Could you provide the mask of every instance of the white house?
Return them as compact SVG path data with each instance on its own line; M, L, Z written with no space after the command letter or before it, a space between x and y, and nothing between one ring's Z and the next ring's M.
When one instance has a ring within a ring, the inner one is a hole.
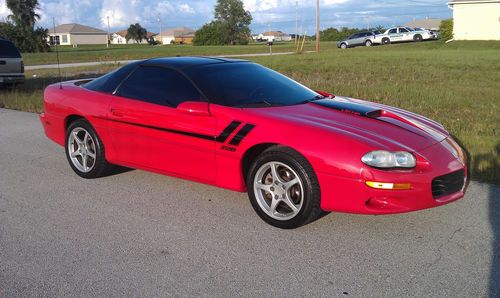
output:
M48 29L48 37L50 44L54 44L54 41L61 45L70 45L93 44L107 44L108 41L107 32L102 30L83 25L73 23L71 24L62 24L51 29Z
M114 44L134 44L138 43L135 40L131 39L127 42L126 37L128 30L126 29L113 33L111 36L111 43ZM141 44L147 44L149 39L156 35L155 34L151 32L147 32L147 39L142 40Z
M254 36L253 37L254 40L261 41L265 40L268 41L291 41L292 37L289 35L280 31L267 31L269 32L264 32L258 35Z
M185 27L176 27L174 28L170 28L162 31L156 38L156 40L161 42L161 43L165 45L169 45L176 41L176 37L194 35L195 31L193 29Z
M453 32L455 40L500 40L500 0L454 0L448 3L448 5L453 11L453 17L454 25Z

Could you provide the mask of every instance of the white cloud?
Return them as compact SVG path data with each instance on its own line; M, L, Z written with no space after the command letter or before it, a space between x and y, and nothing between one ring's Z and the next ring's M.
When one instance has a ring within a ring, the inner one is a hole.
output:
M107 27L107 20L109 16L109 25L112 27L124 27L129 25L132 23L140 22L142 18L143 6L136 0L131 1L121 0L103 0L99 15L100 17L100 25L103 27Z
M194 14L195 14L195 10L187 4L183 3L185 4L180 4L178 8L179 11L183 13Z
M7 8L6 1L4 0L0 0L0 20L2 20L6 18L9 14L11 14L10 10Z

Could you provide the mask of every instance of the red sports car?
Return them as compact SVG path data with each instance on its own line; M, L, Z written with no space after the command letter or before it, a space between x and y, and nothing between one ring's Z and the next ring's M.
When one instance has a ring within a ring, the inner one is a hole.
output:
M314 91L272 70L248 61L231 59L193 57L151 59L128 64L97 79L71 81L48 86L44 94L44 112L40 117L47 136L64 147L70 166L82 178L95 178L105 174L115 164L184 178L242 192L247 191L252 205L258 215L269 224L282 228L294 228L316 219L323 210L370 214L383 214L405 212L439 206L461 198L464 194L467 182L466 158L463 151L440 124L405 110L365 101L330 95L324 92Z

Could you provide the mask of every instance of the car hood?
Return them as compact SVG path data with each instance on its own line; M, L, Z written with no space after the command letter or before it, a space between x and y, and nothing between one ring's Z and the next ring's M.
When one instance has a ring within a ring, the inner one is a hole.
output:
M334 133L339 133L353 137L376 146L381 146L389 150L398 150L419 151L445 139L449 135L443 127L436 122L419 115L400 109L384 105L343 97L336 97L332 99L323 99L300 105L270 108L252 109L255 113L268 117L276 118L283 121L290 121L302 126L316 127L330 131Z

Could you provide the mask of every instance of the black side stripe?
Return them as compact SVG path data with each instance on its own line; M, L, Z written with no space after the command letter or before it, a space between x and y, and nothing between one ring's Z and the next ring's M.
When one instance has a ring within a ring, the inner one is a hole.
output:
M212 140L212 142L215 138L214 136L195 133L171 129L159 127L140 124L131 122L123 121L112 119L107 119L105 120L116 122L147 128L153 129L155 130L173 133L189 136L207 140Z
M243 139L255 126L256 125L250 124L245 124L232 139L229 144L232 145L237 146Z
M232 121L221 133L220 135L216 137L216 141L219 142L225 142L226 140L231 134L241 123L240 121Z

